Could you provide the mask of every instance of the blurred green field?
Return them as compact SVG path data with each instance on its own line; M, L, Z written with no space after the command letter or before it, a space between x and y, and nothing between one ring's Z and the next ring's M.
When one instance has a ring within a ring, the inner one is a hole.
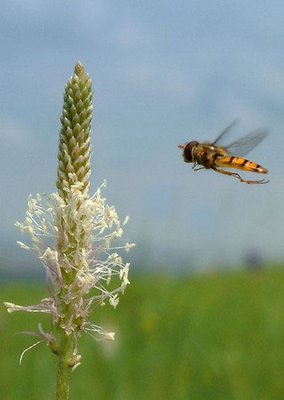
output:
M258 271L254 273L242 272L206 274L183 277L158 276L132 277L132 281L116 311L109 306L98 309L93 319L107 329L116 331L116 341L98 343L88 336L82 337L81 343L82 365L73 372L70 399L150 400L169 399L181 400L190 399L263 400L284 399L284 271L280 269ZM38 314L17 313L8 315L1 306L0 320L1 328L0 367L0 398L4 400L35 399L48 400L53 399L56 370L56 358L43 343L26 354L22 366L17 365L21 351L37 340L30 336L15 333L20 331L35 330L39 321L48 330L49 318ZM17 283L1 286L1 301L7 300L22 304L33 304L46 295L45 288L35 283L30 285Z

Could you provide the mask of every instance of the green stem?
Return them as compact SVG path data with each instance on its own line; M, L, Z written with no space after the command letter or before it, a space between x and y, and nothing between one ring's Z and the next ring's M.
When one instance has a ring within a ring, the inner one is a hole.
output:
M74 346L74 335L67 335L63 330L62 332L61 339L61 343L59 351L58 360L57 382L56 389L56 400L69 400L69 388L70 376L72 367L70 364L70 360L72 359Z

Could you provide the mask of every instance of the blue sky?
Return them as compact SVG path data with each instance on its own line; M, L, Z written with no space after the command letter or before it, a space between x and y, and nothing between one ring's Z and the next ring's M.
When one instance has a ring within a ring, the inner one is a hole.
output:
M23 220L29 193L55 191L57 144L64 86L79 59L92 78L94 86L94 101L92 183L93 191L105 177L109 183L104 195L116 206L121 217L130 214L127 237L138 244L132 256L135 263L176 268L181 264L199 267L210 265L237 264L250 249L259 250L265 259L280 260L284 257L284 177L283 173L284 123L284 51L284 6L282 1L118 1L95 1L4 0L1 5L0 21L1 55L0 73L1 183L0 261L4 266L17 255L15 241L20 235L13 226L15 220ZM258 127L268 127L270 136L249 154L249 158L269 169L270 184L262 186L249 186L210 171L192 172L190 165L184 164L177 145L190 140L214 140L218 133L236 117L241 120L231 137L236 138Z

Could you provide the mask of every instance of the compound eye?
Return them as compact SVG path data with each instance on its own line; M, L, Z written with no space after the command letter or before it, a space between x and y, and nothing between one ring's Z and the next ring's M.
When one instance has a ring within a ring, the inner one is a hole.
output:
M188 143L187 143L184 148L183 157L184 155L184 161L189 163L193 161L192 158L192 149L199 144L197 141L192 141Z

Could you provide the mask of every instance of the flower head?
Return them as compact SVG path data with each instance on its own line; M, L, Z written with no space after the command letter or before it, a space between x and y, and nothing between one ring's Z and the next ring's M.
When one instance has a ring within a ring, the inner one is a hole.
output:
M58 156L57 186L59 194L64 199L72 186L77 185L78 190L88 195L89 186L90 168L91 136L92 110L92 85L91 80L81 64L77 63L75 67L74 74L68 82L65 88L63 109L61 119L61 127Z
M58 192L50 195L29 196L25 222L16 224L19 229L30 236L30 244L18 242L22 248L32 250L42 262L46 271L50 297L41 300L39 304L24 307L9 303L5 303L9 312L20 310L24 311L48 313L52 316L53 326L64 331L68 335L74 335L78 338L83 331L113 338L113 334L108 333L88 320L94 306L104 304L106 300L115 308L119 301L119 295L129 283L128 277L129 263L124 263L120 254L121 250L129 250L133 245L122 240L123 228L125 222L121 223L114 207L108 205L105 198L101 196L101 190L106 186L105 182L98 188L93 196L89 195L90 159L91 147L90 141L92 113L92 93L91 80L79 62L75 67L74 74L66 85L61 123L58 158L57 185Z

